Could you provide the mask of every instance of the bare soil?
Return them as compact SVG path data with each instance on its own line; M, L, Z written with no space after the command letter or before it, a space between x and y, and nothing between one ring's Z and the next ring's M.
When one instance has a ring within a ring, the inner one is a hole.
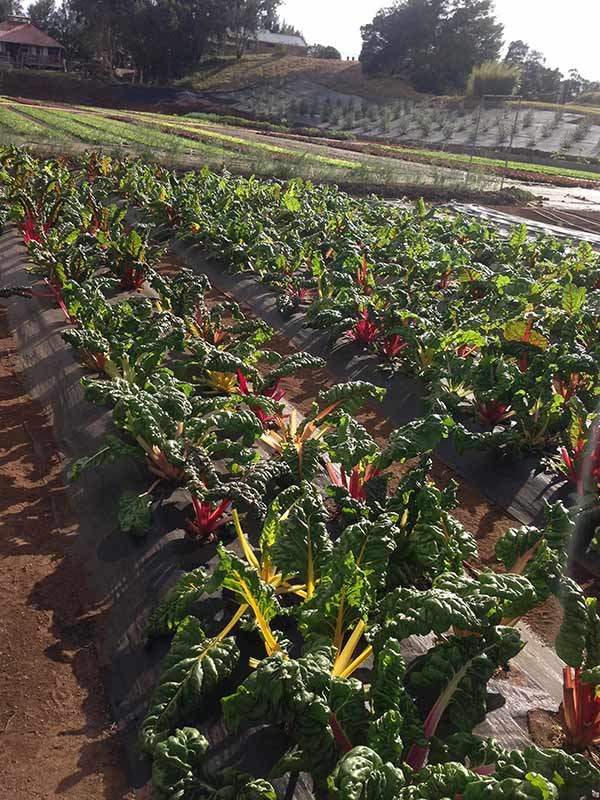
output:
M541 709L534 709L528 712L527 718L529 731L533 741L537 746L545 748L562 748L565 744L565 737L560 720L560 716L558 712Z
M60 465L49 421L40 405L29 397L23 387L16 368L14 342L8 331L5 308L0 309L0 559L0 776L1 796L7 800L48 800L59 797L74 800L124 800L131 797L121 763L120 748L110 722L95 647L96 621L101 611L88 604L81 569L70 552L70 540L79 532L71 516L60 476Z

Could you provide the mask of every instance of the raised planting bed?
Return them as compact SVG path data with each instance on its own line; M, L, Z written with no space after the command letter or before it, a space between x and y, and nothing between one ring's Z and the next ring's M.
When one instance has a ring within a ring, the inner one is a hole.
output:
M600 618L564 570L573 529L564 505L553 504L543 527L505 531L495 547L498 571L480 569L476 538L457 520L454 484L438 486L430 479L430 451L452 428L446 416L434 413L395 430L379 445L355 415L367 403L381 400L382 390L363 380L310 389L315 401L299 416L294 396L284 402L282 379L301 370L305 383L323 362L303 352L286 356L268 347L272 331L234 304L214 298L204 277L166 264L148 229L124 221L134 172L145 168L91 156L72 171L53 161L44 170L25 152L3 153L5 195L18 231L7 236L27 242L36 280L27 287L19 255L2 263L10 309L35 393L56 407L58 440L73 459L69 474L81 480L76 506L89 524L75 544L86 554L94 594L110 608L99 648L110 657L109 689L120 726L129 736L131 767L142 784L151 763L154 796L168 800L226 797L434 798L441 797L590 798L600 787L600 774L584 756L527 746L525 701L555 710L560 699L560 663L577 670L565 676L565 746L585 750L591 741L581 715L592 717ZM554 595L565 609L553 656L530 637L518 620ZM74 431L77 414L83 415L84 443ZM118 189L126 204L110 205ZM501 742L484 738L492 729ZM132 737L139 724L139 749ZM150 683L158 684L148 703Z

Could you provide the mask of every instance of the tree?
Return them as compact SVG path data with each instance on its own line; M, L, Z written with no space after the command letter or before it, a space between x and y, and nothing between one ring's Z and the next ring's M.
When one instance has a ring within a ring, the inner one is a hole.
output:
M250 40L259 29L271 29L277 19L277 8L282 0L229 0L225 5L229 5L229 29L234 39L237 58L241 58L247 47Z
M53 23L53 21L56 11L54 0L37 0L29 6L28 11L29 18L34 25L44 31L48 32Z
M267 25L268 30L274 33L285 35L304 37L301 31L291 24L288 23L284 20L279 19L278 15L275 15L274 22L269 26Z
M517 40L510 43L505 59L505 63L510 66L517 67L520 71L520 79L519 90L522 96L528 99L556 99L560 95L563 76L558 69L552 69L546 66L546 60L542 53L532 49L522 40Z
M576 99L582 94L590 88L593 84L582 76L577 69L571 69L569 72L569 78L564 81L562 88L564 102L570 102Z
M123 22L123 38L136 66L147 80L167 80L182 76L194 66L208 50L215 47L225 36L230 21L228 5L220 0L134 0L131 12Z
M392 74L404 77L418 90L439 93L464 88L472 69L483 62L497 60L502 46L503 26L493 17L493 0L401 0L394 6L380 10L371 24L362 28L363 46L360 58L366 75Z
M123 34L133 9L134 0L70 0L68 8L73 24L77 28L79 41L78 49L110 70L117 62L117 53L123 55L126 51Z
M4 20L8 17L12 15L19 14L23 13L23 9L22 5L21 0L0 0L0 21Z
M313 45L308 48L308 54L310 57L330 60L341 60L341 54L335 47L316 44L318 45Z

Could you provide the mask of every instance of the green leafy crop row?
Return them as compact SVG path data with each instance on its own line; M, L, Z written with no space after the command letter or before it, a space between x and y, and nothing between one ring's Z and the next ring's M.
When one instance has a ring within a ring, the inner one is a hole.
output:
M80 355L86 399L110 410L112 427L99 451L72 465L72 477L124 457L143 465L151 486L143 493L124 492L117 511L123 533L143 537L153 526L153 510L176 488L187 497L184 526L190 539L215 549L214 567L186 572L148 618L146 638L173 637L163 673L140 728L140 745L153 762L153 796L159 800L271 799L277 795L269 779L301 771L311 775L316 796L352 800L485 799L576 800L600 789L600 774L584 756L534 747L512 752L472 732L487 714L487 684L524 646L515 622L552 595L559 597L565 617L555 646L566 664L564 722L571 747L584 750L598 735L595 694L600 660L600 623L595 606L564 573L573 524L562 504L548 506L546 527L508 530L497 542L496 557L504 572L477 569L477 542L452 513L457 503L454 483L441 488L431 481L429 452L457 427L450 415L437 412L396 431L380 447L355 417L366 401L379 401L384 391L364 382L341 383L319 392L303 419L285 400L285 377L323 364L305 352L284 357L267 348L272 332L265 324L247 318L234 302L211 299L207 279L184 268L167 278L159 268L163 250L159 243L174 231L200 237L211 220L229 221L227 257L254 269L274 244L269 224L259 228L250 210L264 209L266 218L289 231L318 198L321 218L339 248L353 246L363 281L365 259L353 236L368 246L394 239L381 223L379 206L360 206L375 231L368 238L350 201L337 193L300 185L238 181L205 173L179 178L157 167L88 154L72 170L60 161L38 162L27 151L12 149L0 153L1 219L17 224L33 262L31 286L7 287L2 292L55 304L65 314L64 338ZM215 766L211 744L204 735L208 700L219 701L223 723L232 733L269 726L278 731L283 748L264 777ZM407 640L429 635L423 657L407 662ZM220 597L219 623L204 614L202 599ZM132 225L127 211L146 212L153 222ZM333 257L325 252L317 264L317 247L307 238L315 268ZM414 458L418 463L398 476L398 466ZM393 230L411 223L398 212ZM290 249L286 258L307 261ZM414 225L429 224L419 212Z

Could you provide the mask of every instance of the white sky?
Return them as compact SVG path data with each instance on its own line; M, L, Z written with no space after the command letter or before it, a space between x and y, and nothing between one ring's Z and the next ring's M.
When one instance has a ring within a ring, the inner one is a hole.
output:
M557 67L566 74L569 69L577 67L583 76L591 80L600 80L600 0L496 0L496 14L505 27L505 42L521 39L545 54L549 66ZM280 16L301 30L310 43L333 44L345 56L358 56L361 48L360 26L369 22L380 8L394 4L388 0L284 0L281 6Z

